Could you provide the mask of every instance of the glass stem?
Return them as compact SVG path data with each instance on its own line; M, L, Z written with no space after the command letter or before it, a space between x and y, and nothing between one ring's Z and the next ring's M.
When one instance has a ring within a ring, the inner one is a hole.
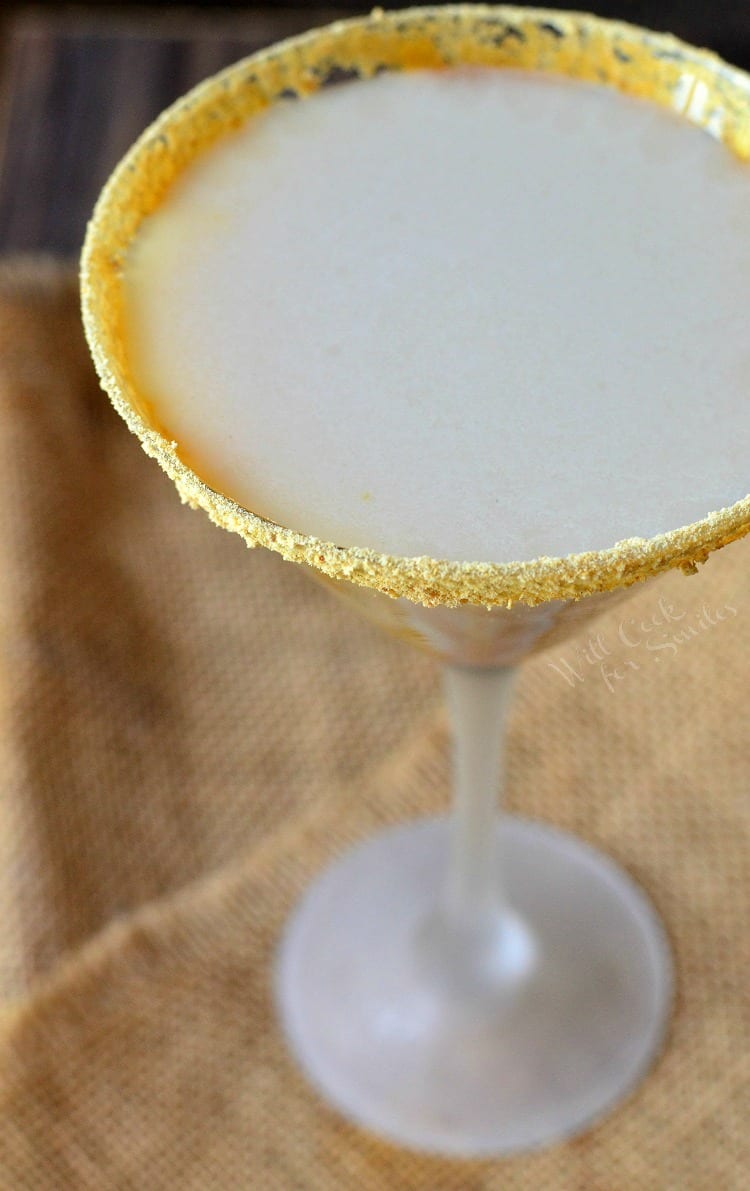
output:
M479 931L502 913L504 901L497 843L496 821L507 708L515 674L514 668L471 668L448 664L444 671L445 690L453 729L454 801L451 848L444 891L443 913L446 923L462 931Z

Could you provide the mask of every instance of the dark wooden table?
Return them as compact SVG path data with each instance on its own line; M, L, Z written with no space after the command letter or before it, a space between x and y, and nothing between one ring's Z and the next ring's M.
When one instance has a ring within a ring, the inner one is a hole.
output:
M144 127L165 106L201 78L270 42L352 12L352 3L342 7L255 7L232 11L84 10L61 12L53 7L18 10L3 21L0 69L0 253L45 251L73 258L79 251L87 218L101 186L114 164ZM710 46L737 64L750 66L750 0L717 6L701 0L591 0L591 6L603 15L613 15L674 32L697 43Z

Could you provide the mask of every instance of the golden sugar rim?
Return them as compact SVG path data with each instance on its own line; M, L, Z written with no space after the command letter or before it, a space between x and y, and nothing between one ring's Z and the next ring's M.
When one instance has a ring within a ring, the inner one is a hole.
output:
M695 523L649 539L630 538L600 551L506 563L468 562L390 556L362 548L337 546L266 520L212 489L179 457L177 444L164 435L129 375L123 330L122 268L126 251L142 219L159 205L173 180L212 143L282 96L308 96L327 83L354 75L365 78L385 69L439 68L459 63L544 70L612 86L662 104L719 137L739 158L750 159L750 77L709 52L691 47L673 37L585 14L526 8L462 5L370 13L286 40L234 64L182 97L147 129L116 168L100 195L87 231L80 267L84 327L101 384L130 428L176 484L183 502L204 509L217 525L241 535L249 546L261 545L336 578L429 606L541 604L623 587L676 566L690 573L714 550L744 535L750 528L750 496Z

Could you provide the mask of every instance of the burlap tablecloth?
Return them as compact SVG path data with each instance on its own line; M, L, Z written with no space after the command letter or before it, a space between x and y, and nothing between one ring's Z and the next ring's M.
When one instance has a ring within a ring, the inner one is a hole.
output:
M344 1123L310 1092L283 1048L272 1006L270 975L275 944L290 908L308 882L339 850L383 824L444 809L448 796L447 732L433 663L372 629L295 567L244 545L180 504L168 481L142 453L96 388L79 329L75 283L64 267L38 263L7 266L0 280L0 738L2 785L0 830L0 1183L1 1191L350 1188L437 1191L737 1189L747 1187L750 1167L750 942L750 755L745 724L750 684L750 544L738 543L713 557L697 576L670 575L645 587L574 640L524 666L510 723L508 791L510 807L569 828L610 853L643 884L665 919L678 963L677 1003L667 1049L646 1081L621 1109L580 1140L506 1161L455 1162L401 1152Z

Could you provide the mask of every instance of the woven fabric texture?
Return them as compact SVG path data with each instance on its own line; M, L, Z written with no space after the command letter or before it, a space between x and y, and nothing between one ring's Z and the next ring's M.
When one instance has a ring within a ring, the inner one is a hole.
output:
M539 1153L502 1161L456 1162L400 1151L343 1122L309 1090L284 1049L272 1006L273 953L288 912L315 874L347 845L386 824L445 810L449 798L448 737L435 664L403 644L387 639L293 565L245 545L180 504L169 482L140 451L96 387L79 328L75 281L66 267L38 261L5 265L0 282L0 718L0 1191L208 1191L238 1188L388 1191L569 1191L740 1191L750 1168L750 935L750 759L744 713L750 688L750 542L739 542L714 555L696 576L665 575L522 669L509 727L507 790L510 809L569 828L609 853L643 885L665 920L675 954L678 990L668 1044L656 1067L627 1103L584 1137Z

